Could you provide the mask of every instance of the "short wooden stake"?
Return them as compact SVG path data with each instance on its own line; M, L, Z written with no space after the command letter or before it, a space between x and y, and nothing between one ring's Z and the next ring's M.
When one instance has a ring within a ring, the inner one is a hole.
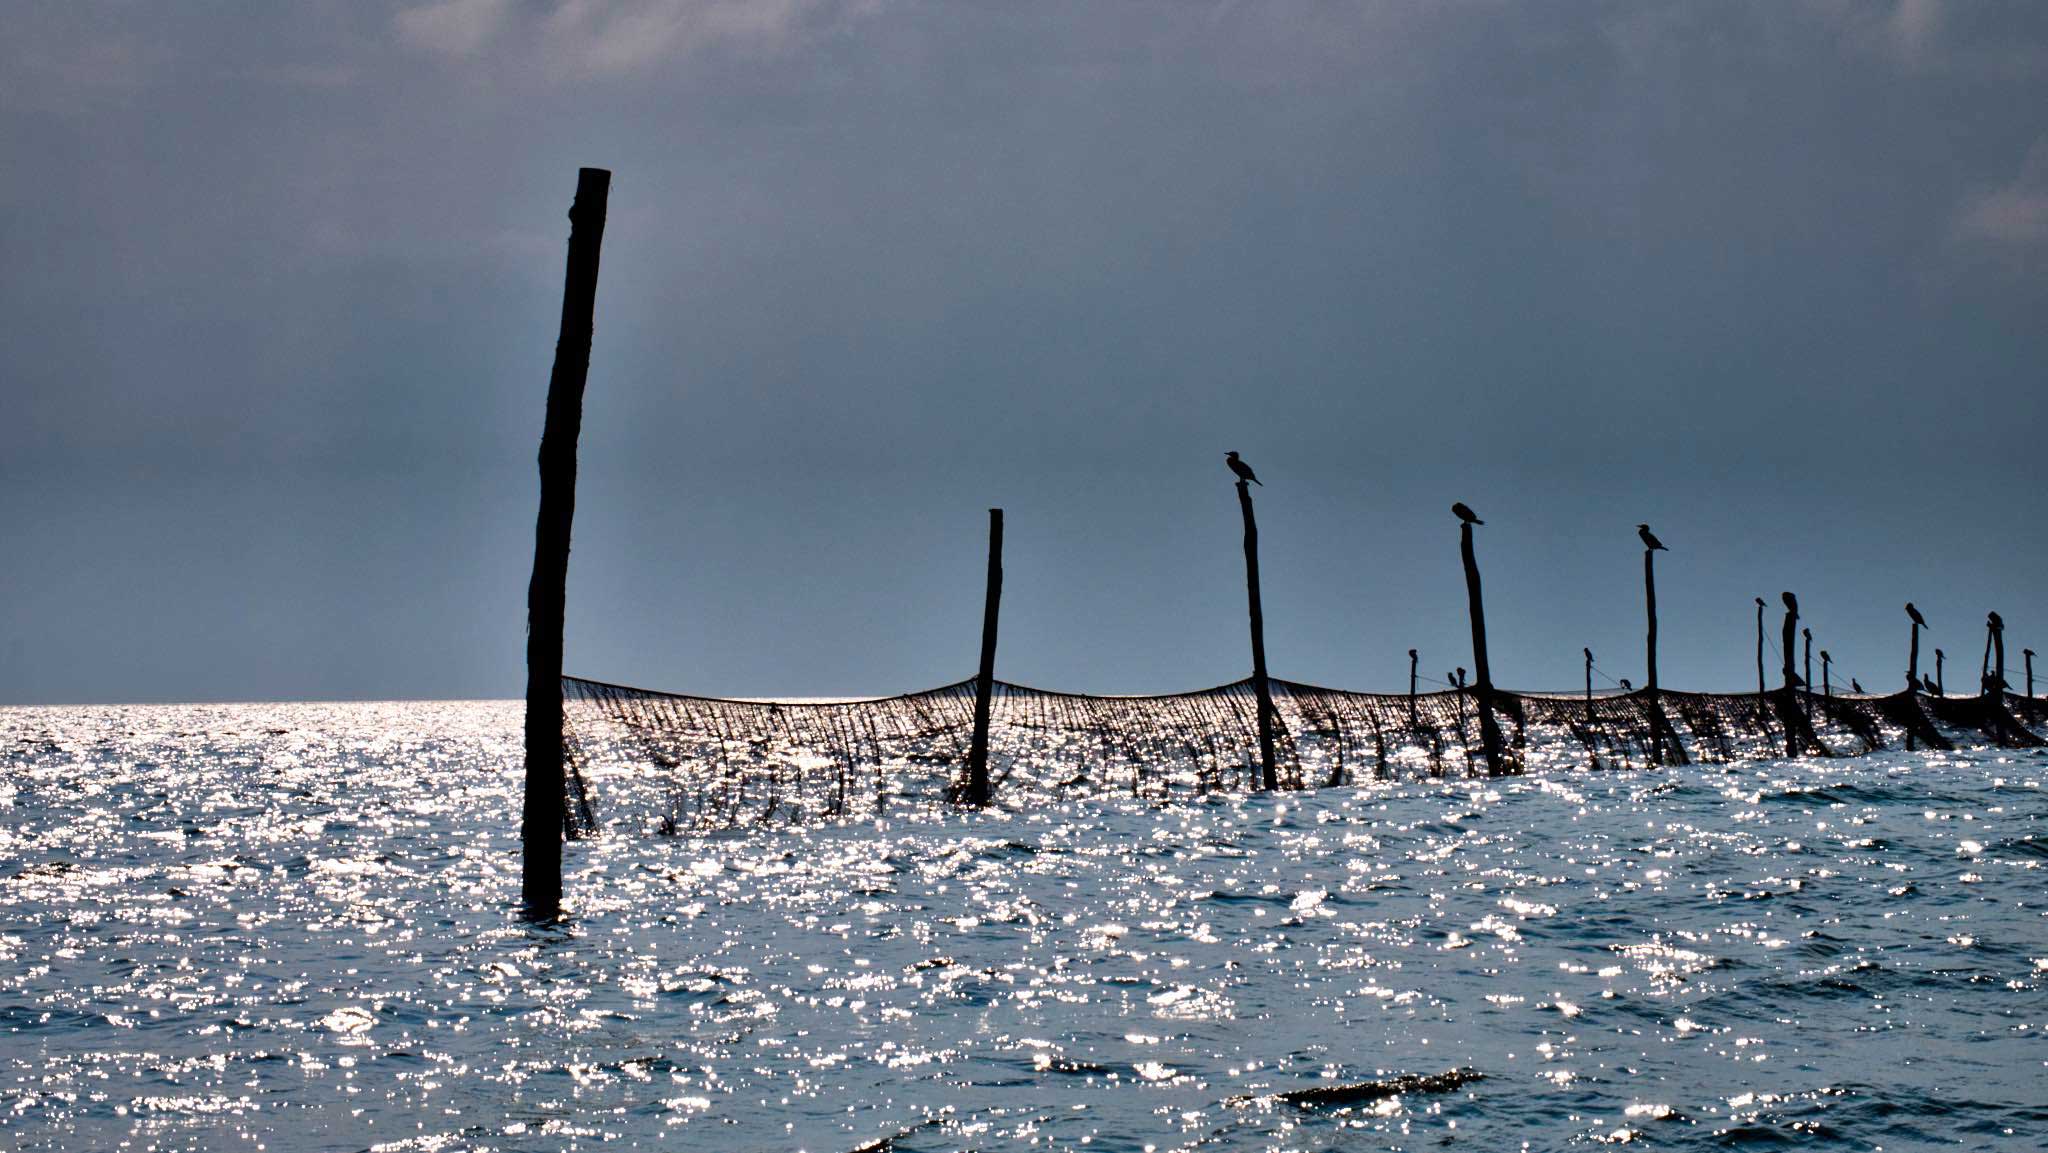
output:
M608 202L610 171L586 167L579 172L576 196L569 213L571 224L559 336L548 391L545 423L538 455L540 498L534 562L529 587L525 729L525 774L522 823L522 896L527 917L550 921L560 915L562 888L562 844L566 816L565 795L562 678L566 581L575 498L576 454L593 332L595 295Z
M985 604L975 696L974 727L971 742L965 803L984 807L991 801L991 787L988 769L989 735L1002 584L1003 510L989 509L989 536Z

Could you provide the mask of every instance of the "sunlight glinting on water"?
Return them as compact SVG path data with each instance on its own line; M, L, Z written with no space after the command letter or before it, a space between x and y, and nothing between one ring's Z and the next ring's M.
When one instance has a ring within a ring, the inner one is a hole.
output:
M511 1150L677 1148L850 1150L893 1134L896 1150L1026 1148L1101 1150L1565 1147L1620 1142L1687 1150L1784 1140L1815 1148L2040 1148L2048 1129L2048 917L2043 753L1986 750L1599 773L1555 765L1516 779L1417 782L1155 804L1108 799L981 813L937 811L814 828L652 836L631 819L568 850L570 921L538 928L517 920L518 705L480 703L1 709L0 1135L18 1149ZM1459 1068L1483 1076L1311 1105L1274 1098L1279 1092ZM597 796L633 814L628 781L605 779Z

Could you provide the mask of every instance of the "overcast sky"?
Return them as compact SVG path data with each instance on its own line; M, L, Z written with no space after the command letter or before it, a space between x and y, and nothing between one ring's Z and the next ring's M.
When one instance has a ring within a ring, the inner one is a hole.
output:
M613 168L570 584L568 667L595 678L735 696L898 692L971 676L978 644L986 508L1009 510L1000 676L1075 691L1154 692L1226 682L1249 672L1236 504L1221 454L1235 448L1257 467L1270 659L1276 675L1357 688L1402 688L1410 646L1433 676L1470 661L1451 501L1477 507L1497 681L1522 688L1577 685L1582 644L1611 676L1641 678L1640 520L1672 546L1660 569L1665 684L1736 689L1753 682L1752 597L1797 590L1820 642L1870 688L1900 682L1909 597L1972 685L1988 608L2004 613L2012 650L2048 641L2042 392L2048 370L2048 5L2029 2L1338 3L452 0L428 4L6 4L0 83L0 702L517 695L537 485L534 472L577 166Z

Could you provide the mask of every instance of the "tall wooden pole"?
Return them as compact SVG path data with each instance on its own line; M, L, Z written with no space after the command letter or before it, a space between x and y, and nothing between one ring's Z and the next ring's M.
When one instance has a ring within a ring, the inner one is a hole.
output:
M1472 522L1461 521L1460 547L1468 594L1468 607L1474 651L1475 694L1479 717L1482 744L1490 774L1499 775L1505 772L1501 734L1495 717L1493 697L1494 690L1487 650L1481 581L1474 550Z
M1584 657L1584 693L1590 716L1591 703L1593 698L1592 687L1592 681L1594 657L1588 646L1581 649Z
M2034 695L2034 687L2033 664L2034 651L2029 648L2023 650L2023 657L2025 668L2026 696L2031 699Z
M1937 647L1935 653L1937 666L1935 679L1936 687L1936 695L1945 697L1945 675L1944 671L1945 659L1945 654L1943 650Z
M1658 624L1656 594L1654 575L1654 550L1646 548L1644 552L1644 575L1646 595L1647 633L1646 637L1647 687L1652 698L1656 697L1659 686L1658 661Z
M989 509L989 538L985 604L975 698L974 726L970 750L966 803L976 806L986 806L992 798L987 760L1002 581L1003 510Z
M1244 529L1243 540L1246 568L1254 685L1261 764L1260 789L1271 790L1278 788L1272 727L1273 711L1265 654L1258 556L1258 534L1248 482L1241 478L1235 485L1241 509Z
M576 455L593 330L594 305L611 172L584 167L579 173L576 196L568 215L571 223L558 342L549 385L544 429L538 455L540 497L534 562L529 587L525 732L525 778L522 823L522 894L527 917L552 920L560 914L562 849L565 819L562 676L566 582L575 499Z
M1825 698L1832 698L1830 674L1831 658L1827 650L1822 650L1821 654L1823 667L1823 694Z

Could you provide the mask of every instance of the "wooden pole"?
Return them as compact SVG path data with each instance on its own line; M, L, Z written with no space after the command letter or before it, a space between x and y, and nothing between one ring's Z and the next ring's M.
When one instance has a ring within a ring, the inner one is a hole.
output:
M1823 681L1824 697L1832 699L1830 674L1831 658L1827 650L1822 650L1821 654L1823 667Z
M1912 621L1911 626L1909 656L1909 664L1907 674L1907 687L1909 693L1919 692L1922 688L1919 680L1918 661L1920 645L1919 640L1920 623L1917 619Z
M1584 658L1584 690L1585 700L1588 706L1588 715L1591 716L1592 692L1592 679L1594 659L1589 647L1584 647L1582 651Z
M1765 601L1759 596L1755 599L1756 611L1756 660L1758 693L1761 698L1767 691L1764 668L1764 646L1765 642L1764 623Z
M1937 665L1936 676L1936 695L1945 697L1945 677L1944 673L1945 655L1942 649L1936 648L1935 652Z
M1003 510L989 509L989 537L985 604L975 698L974 725L970 750L966 803L978 807L987 805L991 799L991 788L987 764L994 675L1002 584Z
M1248 481L1240 478L1235 485L1241 508L1244 528L1243 542L1246 567L1249 615L1261 766L1260 789L1271 790L1278 788L1272 727L1273 710L1265 654L1258 556L1258 535Z
M1994 658L1984 681L1985 694L2002 703L2005 686L2005 658L2003 642L2003 623L1999 613L1991 612L1987 617L1988 639L1991 650L1990 656Z
M1783 592L1781 596L1785 609L1781 631L1782 683L1786 690L1794 689L1797 679L1794 662L1796 653L1796 642L1799 616L1796 598L1791 592Z
M1781 631L1782 669L1786 711L1782 717L1786 725L1786 757L1791 758L1799 755L1799 734L1792 718L1791 710L1799 698L1795 696L1796 675L1794 665L1795 646L1799 617L1797 600L1793 593L1787 591L1780 594L1785 610Z
M1415 661L1420 658L1415 655L1415 649L1409 649L1409 728L1417 727L1417 721L1415 721Z
M1461 521L1460 546L1468 593L1468 607L1474 652L1475 697L1478 710L1482 745L1491 775L1500 775L1506 771L1503 755L1502 738L1493 709L1493 685L1487 651L1481 582L1473 545L1473 524L1468 521Z
M1810 628L1801 628L1803 652L1802 679L1804 683L1804 699L1806 703L1806 714L1811 719L1811 695L1812 637Z
M1654 550L1646 548L1644 552L1644 573L1646 596L1647 632L1646 639L1647 677L1646 685L1652 697L1656 696L1659 685L1658 662L1658 626L1656 592L1654 576Z
M575 498L577 444L592 340L595 294L608 201L609 170L582 168L569 217L571 223L559 337L549 384L544 429L538 455L540 497L534 561L529 587L525 729L525 776L522 822L522 894L527 917L546 921L559 917L562 891L561 873L565 807L562 677L566 581Z
M2031 699L2034 695L2034 686L2033 663L2034 651L2029 648L2023 650L2023 656L2025 668L2026 696Z

